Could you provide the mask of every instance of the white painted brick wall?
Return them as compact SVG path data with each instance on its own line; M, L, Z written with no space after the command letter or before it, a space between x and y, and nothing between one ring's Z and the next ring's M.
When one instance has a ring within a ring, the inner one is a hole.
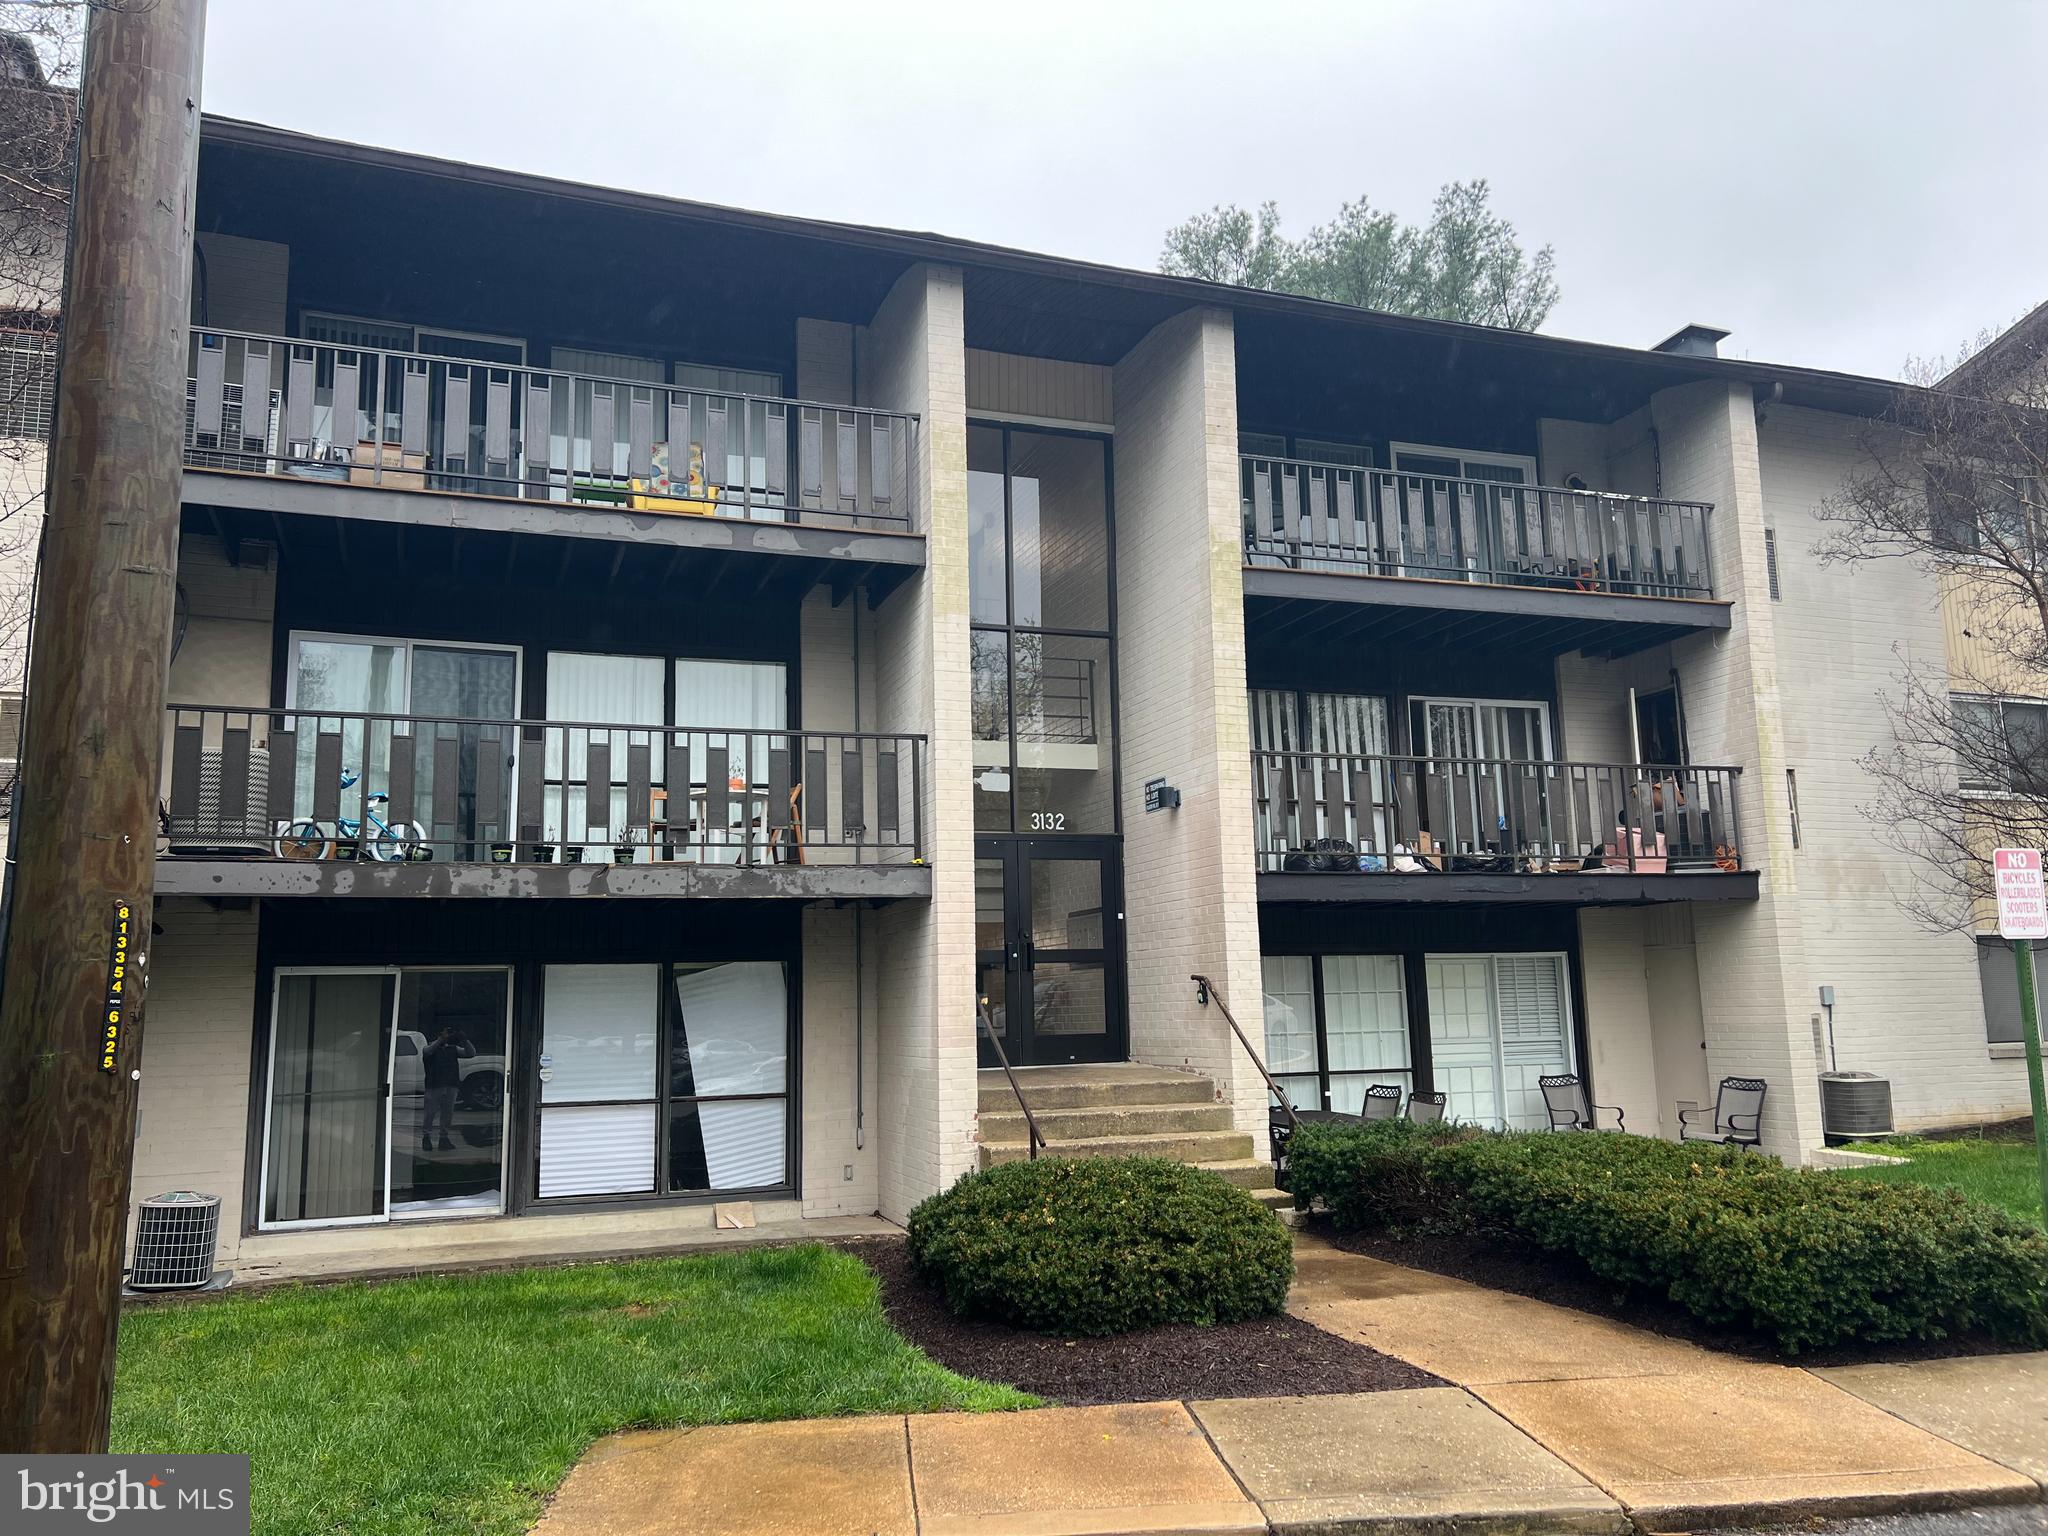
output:
M169 897L160 902L155 919L162 928L149 955L150 986L144 1013L138 1128L131 1196L131 1235L133 1201L172 1190L190 1189L222 1198L219 1262L233 1263L241 1226L255 1000L257 911L215 911L197 898Z
M934 892L931 903L901 903L882 911L877 924L879 1202L884 1214L900 1220L918 1200L948 1186L973 1164L976 1068L966 450L966 409L963 284L957 269L919 267L901 278L866 331L859 351L861 403L918 413L922 417L916 463L920 528L927 534L927 570L893 594L877 616L878 728L929 733L923 824Z
M1136 1058L1208 1073L1233 1105L1238 1125L1264 1138L1266 1091L1217 1009L1198 1007L1189 976L1198 971L1216 979L1241 1025L1255 1042L1263 1037L1245 665L1234 348L1229 317L1221 311L1192 311L1163 323L1118 363L1115 373L1119 680L1131 1047ZM1145 814L1142 783L1163 775L1183 792L1179 811Z
M874 939L875 913L860 914L867 936L860 1062L856 1065L855 913L852 909L813 907L803 913L801 1023L802 1209L804 1216L871 1215L879 1206L878 1074L876 1068L880 1010ZM855 1091L858 1083L865 1125L857 1124Z
M1772 605L1778 637L1786 761L1798 771L1803 846L1792 856L1797 866L1809 1014L1817 1009L1820 984L1836 988L1835 1037L1839 1066L1889 1076L1897 1121L1906 1127L2025 1113L2028 1101L2023 1061L1989 1056L1974 946L1967 937L1922 930L1899 905L1918 877L1913 865L1885 843L1865 813L1878 787L1859 760L1891 734L1882 699L1896 693L1901 666L1939 674L1946 660L1937 584L1930 573L1903 559L1824 569L1813 550L1829 530L1816 511L1859 463L1859 422L1839 415L1778 405L1770 410L1760 432L1765 518L1775 529L1783 600Z
M1771 1084L1764 1117L1765 1146L1792 1161L1820 1143L1818 1093L1808 1017L1811 997L1804 967L1803 910L1782 787L1785 765L1780 659L1767 588L1763 535L1765 519L1753 403L1748 387L1708 382L1665 390L1652 400L1666 497L1712 502L1710 541L1717 595L1734 599L1729 632L1692 647L1685 661L1690 745L1696 761L1742 765L1739 818L1744 864L1762 871L1758 901L1697 903L1694 931L1711 1076L1761 1076Z

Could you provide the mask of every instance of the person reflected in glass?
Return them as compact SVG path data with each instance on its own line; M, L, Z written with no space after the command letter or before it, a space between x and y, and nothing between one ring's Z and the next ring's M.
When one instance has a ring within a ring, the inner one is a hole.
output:
M438 1151L453 1151L450 1134L461 1077L461 1061L476 1055L475 1049L468 1037L452 1025L444 1025L423 1052L425 1115L421 1130L421 1150L434 1150L433 1132L437 1122L439 1126Z

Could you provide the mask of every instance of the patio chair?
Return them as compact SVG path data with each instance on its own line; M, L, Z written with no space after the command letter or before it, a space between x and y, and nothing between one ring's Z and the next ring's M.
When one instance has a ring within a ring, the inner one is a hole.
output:
M1539 1077L1539 1086L1543 1095L1551 1129L1561 1131L1598 1131L1597 1112L1603 1110L1613 1113L1616 1121L1615 1130L1626 1132L1622 1108L1617 1106L1592 1104L1588 1098L1581 1080L1576 1074L1547 1074Z
M1388 1120L1398 1118L1401 1108L1402 1090L1394 1085L1376 1084L1365 1089L1362 1118L1367 1121Z
M1731 1077L1721 1080L1712 1109L1712 1129L1693 1123L1709 1113L1707 1109L1680 1110L1680 1140L1708 1142L1754 1149L1759 1148L1761 1112L1767 1091L1766 1080Z
M1447 1095L1441 1092L1411 1094L1406 1105L1406 1118L1412 1123L1425 1123L1440 1122L1445 1118Z

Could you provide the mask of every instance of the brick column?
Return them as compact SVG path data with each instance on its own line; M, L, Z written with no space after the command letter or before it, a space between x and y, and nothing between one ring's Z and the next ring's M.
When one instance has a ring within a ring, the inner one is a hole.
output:
M860 403L919 414L914 467L918 528L927 539L927 569L892 595L876 617L876 729L924 732L928 737L922 812L923 844L934 877L931 903L900 903L880 911L870 929L878 996L876 1133L880 1210L900 1220L917 1201L948 1186L972 1165L976 1086L974 990L974 860L971 782L964 309L961 277L957 269L919 266L900 279L869 325L858 353Z
M1234 344L1229 315L1201 309L1165 321L1118 362L1114 377L1119 686L1131 1051L1134 1058L1208 1073L1234 1107L1237 1124L1264 1139L1266 1092L1215 1006L1198 1007L1189 974L1203 972L1216 979L1248 1036L1263 1043L1244 629ZM1180 810L1146 814L1143 781L1161 775L1183 792Z
M1717 596L1734 600L1729 632L1680 646L1690 749L1698 762L1739 764L1738 816L1744 864L1762 872L1759 901L1695 903L1694 930L1710 1081L1733 1075L1762 1077L1770 1084L1764 1119L1764 1146L1794 1164L1822 1141L1803 931L1785 791L1785 756L1777 642L1769 597L1755 412L1749 387L1708 381L1664 390L1651 401L1665 496L1713 502L1709 539Z

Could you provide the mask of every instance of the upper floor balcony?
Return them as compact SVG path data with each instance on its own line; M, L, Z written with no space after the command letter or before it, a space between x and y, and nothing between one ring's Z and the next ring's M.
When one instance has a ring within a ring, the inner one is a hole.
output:
M1756 876L1745 860L1736 815L1737 767L1652 765L1318 751L1253 752L1255 836L1262 900L1610 905L1679 900L1742 899L1756 895Z
M686 549L806 556L839 563L838 580L884 591L925 560L914 476L920 419L902 413L532 367L511 359L502 362L195 327L189 338L185 462L187 502L263 518L279 513L617 540Z
M926 740L919 735L465 718L350 712L171 705L167 713L168 749L157 891L220 896L778 897L886 900L930 895L922 819Z
M1246 454L1240 459L1247 593L1256 608L1291 607L1285 619L1369 625L1376 621L1350 613L1318 613L1328 604L1419 610L1434 617L1431 639L1452 644L1484 632L1490 643L1518 643L1509 630L1518 619L1533 642L1556 648L1631 650L1694 630L1728 627L1727 605L1715 601L1706 504Z

